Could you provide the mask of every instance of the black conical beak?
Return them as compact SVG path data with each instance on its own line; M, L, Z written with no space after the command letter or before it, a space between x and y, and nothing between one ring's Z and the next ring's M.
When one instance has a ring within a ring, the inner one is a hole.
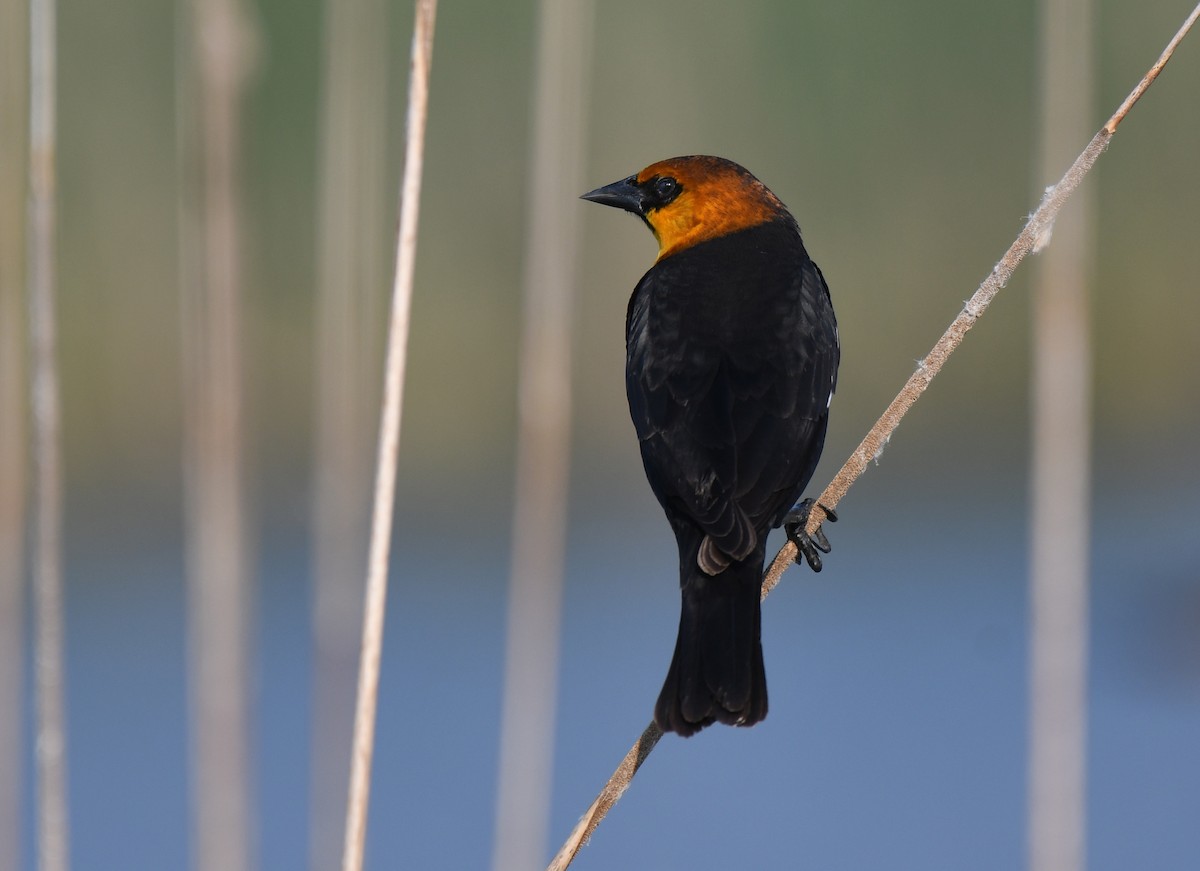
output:
M645 216L646 193L636 184L636 175L599 188L582 195L582 199L622 209L640 216Z

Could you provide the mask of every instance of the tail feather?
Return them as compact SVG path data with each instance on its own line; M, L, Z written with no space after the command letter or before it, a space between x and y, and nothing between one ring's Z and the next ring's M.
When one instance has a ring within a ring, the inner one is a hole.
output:
M767 691L761 644L760 595L763 553L757 552L712 577L699 570L694 560L684 562L686 575L683 582L681 619L674 656L655 709L655 719L661 729L688 736L715 722L748 727L762 720L767 714Z

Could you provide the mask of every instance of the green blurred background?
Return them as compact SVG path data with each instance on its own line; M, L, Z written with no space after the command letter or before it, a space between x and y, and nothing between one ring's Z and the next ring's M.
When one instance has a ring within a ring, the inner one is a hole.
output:
M811 867L1013 868L1023 857L1025 537L1028 443L1029 270L1023 267L843 505L828 569L819 579L795 570L768 620L768 657L798 664L773 671L773 717L763 727L660 750L577 867L776 867L805 856ZM677 153L720 153L748 166L790 206L831 286L844 345L827 453L813 483L822 487L1009 244L1049 179L1035 179L1037 12L1034 2L602 2L596 8L586 185L566 198ZM73 810L78 868L183 867L187 856L181 530L181 422L173 5L163 1L60 3L60 314L66 463ZM489 857L514 440L521 263L528 194L535 4L460 1L439 9L398 503L396 572L382 689L381 754L372 829L374 867L482 867ZM1193 819L1200 802L1200 534L1199 388L1200 40L1193 36L1121 129L1087 183L1097 208L1094 273L1096 590L1093 618L1092 868L1195 867L1200 850ZM249 485L258 555L256 704L262 868L303 867L306 844L308 534L313 417L315 208L321 8L315 0L259 2L259 61L245 101L243 181ZM623 319L629 291L655 254L641 224L579 202L585 213L578 288L570 564L553 837L563 836L647 718L674 631L673 545L643 479L623 397ZM1108 117L1185 17L1187 2L1097 3L1095 129ZM386 230L394 223L411 7L391 4ZM606 669L600 643L617 632L624 652ZM784 808L755 828L755 802ZM921 713L955 728L945 735L922 726ZM858 727L821 719L820 710L845 712ZM454 762L412 761L440 749ZM938 641L964 631L963 651Z
M1033 179L1036 20L1034 4L907 3L903 6L605 2L598 7L589 135L589 182L601 183L672 153L709 152L732 156L755 171L790 204L834 289L846 350L831 455L859 435L1013 238L1043 181ZM61 318L71 492L121 498L151 519L170 516L180 424L172 7L165 3L64 4L61 11ZM430 499L419 513L451 520L461 505L457 481L502 507L512 452L516 332L528 161L533 6L447 3L439 19L405 439L409 484ZM1195 239L1198 118L1194 96L1200 69L1188 46L1134 114L1091 180L1099 206L1095 298L1097 447L1118 473L1153 454L1167 466L1193 453L1183 434L1197 421L1194 277L1188 242ZM250 406L259 492L265 507L303 496L311 426L314 215L320 8L315 2L259 4L261 58L246 101L244 183ZM931 469L979 450L984 471L1022 462L1025 448L1027 275L1021 274L899 437L886 476L926 480ZM587 211L576 363L580 449L586 456L627 457L630 448L620 380L621 324L627 293L653 256L653 244L637 223ZM1182 6L1102 3L1097 13L1098 128L1175 29ZM398 175L409 8L392 8L390 192ZM137 527L109 511L114 533Z

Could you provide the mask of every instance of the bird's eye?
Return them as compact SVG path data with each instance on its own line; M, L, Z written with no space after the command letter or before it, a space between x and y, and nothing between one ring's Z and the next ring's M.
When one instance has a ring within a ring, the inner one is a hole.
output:
M679 190L679 183L673 177L661 177L655 181L654 188L655 193L660 202L664 204L668 202L675 197Z

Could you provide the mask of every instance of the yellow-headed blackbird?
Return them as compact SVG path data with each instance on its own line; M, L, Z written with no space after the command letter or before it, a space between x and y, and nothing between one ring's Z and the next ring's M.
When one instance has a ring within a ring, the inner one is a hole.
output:
M630 211L645 221L660 245L659 257L635 288L627 309L627 395L647 478L674 531L679 549L682 611L674 657L654 711L660 728L687 736L716 721L749 727L767 714L767 693L761 645L760 594L767 533L782 523L814 570L821 570L818 550L829 552L824 534L803 535L809 501L792 508L810 479L822 450L840 354L836 322L826 282L802 242L798 224L779 199L751 173L731 161L711 156L689 156L660 161L627 178L585 194L584 199Z

